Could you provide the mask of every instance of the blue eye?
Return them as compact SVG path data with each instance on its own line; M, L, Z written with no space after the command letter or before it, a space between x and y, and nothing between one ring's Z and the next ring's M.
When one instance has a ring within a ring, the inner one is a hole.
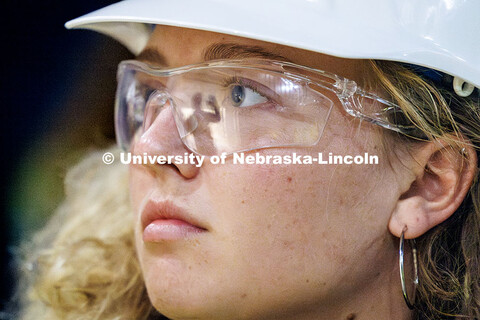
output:
M236 106L240 106L243 101L245 97L245 91L244 87L239 85L234 85L231 92L231 97L234 105Z
M247 107L267 102L268 100L267 98L250 88L246 86L238 85L232 85L231 88L231 99L234 107Z

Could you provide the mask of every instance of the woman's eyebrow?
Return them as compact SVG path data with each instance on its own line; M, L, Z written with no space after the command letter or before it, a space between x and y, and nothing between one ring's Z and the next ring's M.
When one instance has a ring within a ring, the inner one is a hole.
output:
M260 46L229 43L214 43L206 48L203 53L203 57L204 61L223 59L261 58L274 59L276 60L289 61L290 60L281 55L271 52ZM153 63L156 65L167 66L167 61L164 55L154 48L146 47L139 55L135 56L137 60Z
M135 58L137 60L153 63L156 65L162 66L166 66L167 64L165 56L155 49L153 48L147 47L138 54Z
M260 46L251 45L247 45L232 43L215 43L205 48L203 55L205 61L221 59L230 59L253 58L265 58L278 60L289 61L290 60L278 54L271 52Z

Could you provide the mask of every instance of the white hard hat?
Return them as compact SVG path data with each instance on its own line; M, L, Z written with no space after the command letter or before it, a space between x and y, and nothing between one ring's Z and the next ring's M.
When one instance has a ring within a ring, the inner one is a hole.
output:
M340 57L378 59L398 61L432 68L463 79L480 88L480 0L283 0L125 0L68 22L65 27L92 29L111 36L119 41L135 54L139 53L146 44L152 31L151 24L170 25L217 32L266 41L309 50Z

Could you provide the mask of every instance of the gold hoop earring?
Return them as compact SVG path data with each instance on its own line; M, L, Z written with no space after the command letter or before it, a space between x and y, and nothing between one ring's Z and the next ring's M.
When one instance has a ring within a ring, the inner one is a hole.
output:
M406 226L402 231L400 239L399 250L399 258L400 276L403 296L407 305L409 309L414 309L416 295L415 295L419 281L418 276L418 268L417 255L416 244L414 239L410 241L412 250L413 263L414 267L414 278L413 282L414 286L414 296L412 300L408 297L406 286L406 282L404 268L404 234L407 229Z

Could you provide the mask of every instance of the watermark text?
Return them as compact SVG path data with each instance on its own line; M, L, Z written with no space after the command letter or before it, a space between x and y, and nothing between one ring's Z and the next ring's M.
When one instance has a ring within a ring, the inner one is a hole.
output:
M185 153L182 155L154 155L145 153L141 154L134 154L127 152L122 152L119 157L122 164L135 164L144 165L167 164L180 165L185 164L194 165L199 168L207 162L217 165L229 164L252 165L258 164L287 165L293 164L298 165L373 165L379 164L379 157L376 155L371 155L367 152L360 155L341 155L330 153L327 154L321 153L314 155L307 155L294 153L290 154L276 155L267 155L260 153L243 153L243 152L228 154L224 153L208 157L191 153ZM116 160L112 153L107 152L103 155L102 159L105 164L111 164Z

